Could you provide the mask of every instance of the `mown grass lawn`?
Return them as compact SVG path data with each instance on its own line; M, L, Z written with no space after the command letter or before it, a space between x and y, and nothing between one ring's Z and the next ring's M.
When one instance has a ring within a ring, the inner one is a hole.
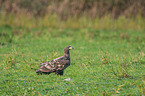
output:
M135 96L140 95L145 95L145 30L104 30L82 29L53 29L49 28L39 29L28 29L18 28L16 29L4 27L0 27L0 62L0 96L13 95L38 96L50 95L54 96L63 95L65 96L70 95L78 95L80 96L85 95L89 96L114 95L122 96L127 95ZM68 45L74 46L74 50L71 50L71 64L64 72L64 76L57 76L56 74L44 75L36 75L35 71L39 68L39 64L53 59L62 55L63 53L63 48ZM63 81L69 78L73 81Z

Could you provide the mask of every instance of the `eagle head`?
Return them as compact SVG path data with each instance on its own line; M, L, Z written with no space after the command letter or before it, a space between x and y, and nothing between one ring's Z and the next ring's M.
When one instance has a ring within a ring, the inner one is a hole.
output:
M75 49L71 46L66 46L64 49L64 54L69 54L69 50L71 49Z

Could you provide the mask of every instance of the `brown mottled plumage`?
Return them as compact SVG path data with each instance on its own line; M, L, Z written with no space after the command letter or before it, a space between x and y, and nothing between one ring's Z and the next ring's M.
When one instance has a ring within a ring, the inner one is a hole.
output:
M70 64L70 56L69 51L70 49L74 49L74 48L70 46L66 46L63 51L63 56L59 57L48 62L43 63L39 64L41 65L39 70L36 71L37 74L49 74L53 72L54 72L58 75L63 75L63 73L64 69L68 67Z

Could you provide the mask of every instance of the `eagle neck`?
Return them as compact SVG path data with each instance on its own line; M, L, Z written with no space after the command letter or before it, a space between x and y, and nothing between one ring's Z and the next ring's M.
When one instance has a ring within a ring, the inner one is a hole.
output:
M64 52L63 56L66 57L70 58L70 54L65 54Z
M70 58L69 50L68 49L64 49L63 56Z

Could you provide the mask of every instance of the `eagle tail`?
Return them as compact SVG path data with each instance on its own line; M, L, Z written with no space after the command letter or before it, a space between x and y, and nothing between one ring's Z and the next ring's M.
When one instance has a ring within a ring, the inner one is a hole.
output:
M42 71L40 70L38 70L36 71L37 75L42 74Z
M45 74L50 74L52 72L44 72L39 69L39 70L36 71L37 75L42 74L40 75Z

